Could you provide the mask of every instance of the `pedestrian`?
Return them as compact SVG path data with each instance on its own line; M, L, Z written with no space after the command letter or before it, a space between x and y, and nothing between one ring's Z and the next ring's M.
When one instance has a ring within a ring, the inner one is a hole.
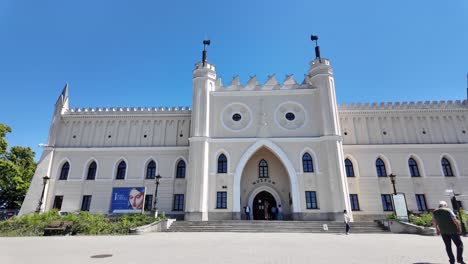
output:
M272 214L271 218L272 220L276 220L277 218L277 207L275 206L274 205L271 209Z
M250 220L250 208L248 205L243 208L245 208L246 220Z
M457 262L462 264L466 264L463 260L463 243L460 237L461 230L461 226L454 213L447 205L446 201L439 201L439 208L433 212L433 222L436 228L437 235L441 235L444 242L447 254L449 258L449 263L454 264L455 260L452 250L451 242L453 241L457 248Z
M349 223L350 221L350 217L347 213L347 210L344 210L343 213L344 221L346 228L345 226L346 232L345 230L347 236L349 233L350 227Z
M278 208L278 214L277 219L279 220L283 220L283 211L281 206L279 203Z

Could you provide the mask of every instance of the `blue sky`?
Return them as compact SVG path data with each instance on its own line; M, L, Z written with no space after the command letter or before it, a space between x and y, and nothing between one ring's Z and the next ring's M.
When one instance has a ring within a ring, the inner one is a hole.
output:
M275 73L278 80L283 82L285 74L293 74L300 83L314 56L310 33L319 34L322 56L330 59L335 71L336 88L338 102L385 102L466 99L468 63L468 0L364 1L243 1L124 1L118 0L44 1L0 0L0 122L11 126L14 132L6 137L11 145L31 146L39 155L41 151L37 144L46 142L55 102L65 83L69 82L71 107L124 106L191 106L191 80L194 64L201 59L202 39L211 38L208 59L217 66L217 72L225 85L238 74L244 85L253 74L263 83L269 75Z

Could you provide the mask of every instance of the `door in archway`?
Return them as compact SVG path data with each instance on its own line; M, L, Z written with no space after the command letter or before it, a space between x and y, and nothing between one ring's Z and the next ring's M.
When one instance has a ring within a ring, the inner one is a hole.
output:
M273 217L271 213L271 209L272 207L276 207L276 201L273 196L269 192L265 191L262 191L256 195L253 201L253 219L256 220L273 220Z

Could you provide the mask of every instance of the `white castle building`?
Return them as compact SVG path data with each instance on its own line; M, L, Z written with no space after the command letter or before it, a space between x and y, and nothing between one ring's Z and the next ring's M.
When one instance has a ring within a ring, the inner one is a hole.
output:
M409 211L420 212L436 208L439 200L447 200L445 189L452 189L457 193L468 194L468 101L409 102L337 105L333 71L328 59L318 57L310 63L310 68L303 81L299 83L289 74L281 84L273 74L262 86L253 76L244 87L236 76L228 85L223 85L213 64L204 61L196 64L193 74L193 95L192 108L172 107L136 108L122 107L100 108L69 108L68 86L63 90L56 104L48 139L20 213L50 210L54 207L67 212L88 210L92 213L110 213L113 187L146 187L145 209L152 210L155 190L155 174L162 177L159 185L157 208L168 215L189 220L245 219L244 206L250 206L252 219L264 219L268 207L281 205L285 219L304 220L341 220L343 209L352 212L353 219L358 221L380 218L393 211L391 196L393 188L388 175L396 174L396 190L405 194ZM50 180L43 185L43 176L49 176Z

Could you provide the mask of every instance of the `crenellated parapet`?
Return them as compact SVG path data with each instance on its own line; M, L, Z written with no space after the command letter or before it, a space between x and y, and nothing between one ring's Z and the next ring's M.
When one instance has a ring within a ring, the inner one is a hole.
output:
M94 108L90 107L88 108L73 108L63 114L68 115L108 115L131 114L166 114L170 113L177 114L191 114L191 108L187 106L185 107L179 106L177 107L98 107Z
M286 75L282 83L278 82L274 73L273 75L269 75L266 81L262 86L255 75L251 76L244 86L240 81L239 76L234 76L230 83L226 86L224 86L220 78L217 79L215 84L216 91L261 91L282 90L305 89L312 89L316 88L310 82L306 81L302 82L302 84L298 84L293 75ZM306 74L305 79L309 78Z
M375 103L377 102L369 103L352 103L350 104L344 103L339 106L339 111L350 111L373 110L410 110L439 109L459 109L461 108L468 109L468 100L458 100L454 101L450 100L448 101L434 101L402 102L385 102Z

